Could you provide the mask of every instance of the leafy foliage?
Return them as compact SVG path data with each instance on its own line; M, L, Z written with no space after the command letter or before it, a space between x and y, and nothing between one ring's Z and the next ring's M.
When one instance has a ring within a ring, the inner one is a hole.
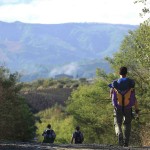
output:
M0 67L0 132L0 139L3 140L15 140L24 141L31 140L34 136L35 130L34 121L34 117L31 112L27 104L26 103L24 98L23 98L18 94L20 90L21 87L18 83L17 85L17 80L19 76L17 73L11 74L9 72L5 67Z
M49 78L45 79L40 79L30 82L24 82L23 87L21 91L26 92L34 91L38 90L37 91L48 89L53 89L66 88L70 88L70 89L78 87L82 82L83 81L74 80L67 78L54 79L52 78Z
M108 98L108 88L106 88L106 83L99 81L99 85L97 82L94 84L90 85L86 85L80 86L77 90L73 92L67 106L67 112L73 116L77 123L78 124L80 124L83 131L85 135L85 142L88 143L103 143L107 144L110 143L114 143L113 136L115 134L112 134L113 130L112 131L113 124L112 122L113 116L111 115L113 110L112 107L111 102Z

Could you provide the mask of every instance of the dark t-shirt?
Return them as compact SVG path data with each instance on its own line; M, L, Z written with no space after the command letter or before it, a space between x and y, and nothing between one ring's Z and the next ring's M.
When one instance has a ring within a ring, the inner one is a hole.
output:
M43 143L53 143L56 137L56 135L54 131L55 130L49 129L47 129L43 132L42 136L43 134L44 138Z
M75 144L81 144L83 142L84 138L82 132L78 131L76 131L73 133L73 137L75 140Z
M126 78L120 78L117 80L113 81L112 86L114 88L115 88L120 91L124 91L131 88L134 88L135 84L134 80L133 80L129 78L125 77Z

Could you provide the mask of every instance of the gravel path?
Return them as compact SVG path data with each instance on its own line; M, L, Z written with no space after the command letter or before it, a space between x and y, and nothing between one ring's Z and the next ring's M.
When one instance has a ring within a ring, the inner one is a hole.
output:
M91 144L87 145L89 144L79 144L81 145L73 144L65 144L67 145L59 144L49 144L33 143L0 143L0 150L150 150L150 146L148 147L129 147L127 148L119 147L111 145L105 145Z

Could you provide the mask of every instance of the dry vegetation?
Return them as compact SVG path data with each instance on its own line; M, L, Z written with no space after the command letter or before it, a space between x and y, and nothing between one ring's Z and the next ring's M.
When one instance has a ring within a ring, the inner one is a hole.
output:
M24 98L25 97L28 104L32 109L33 112L36 113L42 110L44 110L48 108L52 107L57 104L63 106L65 106L65 103L68 98L70 95L73 89L69 88L52 88L50 89L45 89L33 91L25 92L23 94Z

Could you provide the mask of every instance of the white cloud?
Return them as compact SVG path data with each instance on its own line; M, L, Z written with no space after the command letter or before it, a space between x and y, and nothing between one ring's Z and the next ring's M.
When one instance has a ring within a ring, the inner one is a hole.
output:
M12 5L10 4L1 6L0 9L0 20L3 21L18 21L36 23L54 23L75 22L103 22L110 23L131 24L138 24L143 20L139 17L139 13L141 9L138 5L133 4L133 0L33 0L32 3L23 3Z
M59 67L57 67L51 70L49 74L49 76L54 76L60 74L64 74L71 75L76 72L76 71L78 68L78 64L76 63L72 63Z

